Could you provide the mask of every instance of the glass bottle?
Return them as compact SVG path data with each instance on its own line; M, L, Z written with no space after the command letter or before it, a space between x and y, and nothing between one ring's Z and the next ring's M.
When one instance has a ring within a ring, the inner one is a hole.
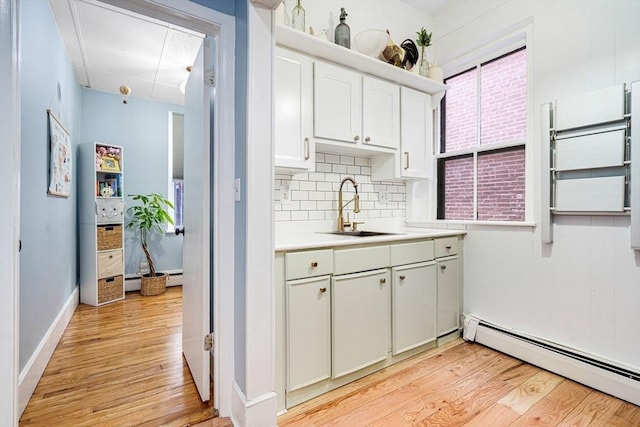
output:
M292 11L292 28L306 33L305 18L305 11L301 4L301 0L297 0L297 3L294 7Z
M345 22L347 14L344 8L341 8L340 23L336 26L335 30L334 39L335 43L344 47L350 48L350 28Z

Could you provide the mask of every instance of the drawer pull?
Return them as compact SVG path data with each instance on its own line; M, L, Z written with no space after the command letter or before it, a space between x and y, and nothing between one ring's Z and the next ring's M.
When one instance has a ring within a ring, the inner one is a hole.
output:
M449 250L453 247L451 245L447 245L446 244L445 249Z
M311 267L313 268L317 268L318 266L318 262L316 261L312 261L311 263Z
M112 226L107 226L106 228L105 226L105 231L113 231L114 229L114 227Z
M440 266L441 270L445 270L446 268L446 264L445 266L444 264Z
M112 259L113 257L113 255L109 255L109 259Z
M105 282L111 282L115 281L115 277L113 277L105 279Z
M355 135L354 140L354 141L358 141L360 140L360 136L359 135Z
M319 289L320 293L324 293L328 290L327 289L326 287L322 287Z
M386 279L385 278L381 278L380 280L380 284L384 284L386 283Z
M365 138L365 142L368 142L366 143L370 142L371 138L368 136L366 137Z
M405 278L405 275L400 275L399 278L401 280L405 280L406 276Z

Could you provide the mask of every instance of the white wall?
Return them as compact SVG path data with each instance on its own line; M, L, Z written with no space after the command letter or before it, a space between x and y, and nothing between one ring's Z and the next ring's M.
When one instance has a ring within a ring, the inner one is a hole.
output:
M464 245L464 311L503 326L534 335L640 370L640 253L630 249L630 220L626 217L590 217L566 216L555 219L554 244L541 243L540 227L469 226ZM532 86L531 111L533 115L527 149L531 150L532 186L533 218L540 225L541 199L546 194L541 187L540 105L566 95L584 92L640 79L640 1L539 1L490 1L456 2L435 16L434 43L440 58L458 52L520 21L533 17L532 34L527 47L534 59L529 79ZM640 198L638 190L632 194Z

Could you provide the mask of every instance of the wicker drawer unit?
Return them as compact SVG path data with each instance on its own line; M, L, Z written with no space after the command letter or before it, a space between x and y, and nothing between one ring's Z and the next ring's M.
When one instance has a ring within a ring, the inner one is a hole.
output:
M98 304L100 304L116 300L122 299L124 294L123 283L123 276L121 275L119 276L111 277L98 280Z
M105 225L97 226L97 250L100 251L106 250L117 249L122 248L122 225Z

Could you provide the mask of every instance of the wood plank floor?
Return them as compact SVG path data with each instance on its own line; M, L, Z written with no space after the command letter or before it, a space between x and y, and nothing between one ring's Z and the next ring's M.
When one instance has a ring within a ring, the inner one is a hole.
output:
M640 426L640 407L599 392L480 345L459 340L414 357L295 407L278 418L278 426L374 426L378 427L415 426L472 426L485 427L520 426ZM204 422L202 427L214 425Z
M77 308L38 385L20 420L20 426L180 426L191 425L213 417L213 410L210 404L201 402L181 352L182 287L170 287L164 295L143 297L137 292L127 293L125 300L99 307L94 307L82 304Z

